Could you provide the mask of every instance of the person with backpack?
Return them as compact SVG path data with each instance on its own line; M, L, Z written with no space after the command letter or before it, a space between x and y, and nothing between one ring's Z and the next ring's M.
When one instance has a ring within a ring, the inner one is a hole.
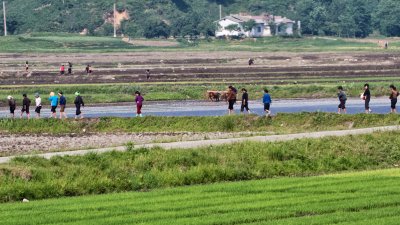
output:
M15 100L12 96L8 96L7 99L8 99L8 103L10 111L10 116L11 118L15 118L16 100L15 102Z
M144 99L141 95L142 94L138 91L136 91L135 94L136 95L135 100L136 105L137 109L137 112L136 117L143 117L142 113L141 111Z
M30 115L29 106L30 108L31 101L27 96L27 94L23 94L23 97L22 106L20 118L22 119L23 115L23 113L26 113L28 119L30 119Z
M51 118L56 118L56 109L58 105L58 95L57 97L53 91L52 93L51 91L50 96L48 100L50 101L51 107L51 113L52 113L50 117Z
M367 114L371 113L372 109L371 111L370 105L371 95L369 87L369 84L365 84L364 87L364 93L362 94L362 98L365 102L365 111Z
M66 100L65 95L64 97L63 92L59 91L61 92L58 92L58 94L60 98L59 97L60 111L60 118L61 120L64 116L64 118L67 119L67 116L65 110L67 101Z
M83 113L81 111L81 107L84 107L84 103L82 97L81 97L79 92L75 92L75 97L76 95L74 103L76 107L76 112L75 119L77 119L79 115L82 120L83 118Z
M232 87L234 86L229 86L228 89L227 97L228 105L228 114L230 115L234 113L234 105L236 102L236 98L237 92L236 88Z
M347 97L344 91L342 86L339 86L338 89L338 97L340 104L338 106L338 114L341 114L343 110L343 112L345 115L347 112L346 108L345 104L346 106Z
M42 107L41 100L41 98L38 92L37 94L36 92L35 97L36 109L35 107L36 117L39 119L41 116L40 115Z
M399 93L397 89L394 85L390 85L390 87L391 93L389 99L390 97L391 103L391 113L397 113L397 110L396 106L398 99Z
M267 117L271 115L270 107L272 102L271 96L270 95L268 89L264 89L263 102L264 106L264 110L266 114Z
M242 93L242 100L241 109L241 113L244 113L244 110L245 108L248 113L249 114L251 113L249 108L248 103L249 98L247 90L244 88L241 89Z

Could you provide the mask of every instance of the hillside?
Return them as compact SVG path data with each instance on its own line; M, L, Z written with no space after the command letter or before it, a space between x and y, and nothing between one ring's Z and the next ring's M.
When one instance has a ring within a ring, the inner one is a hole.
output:
M190 35L195 36L200 34L212 36L215 29L213 21L219 18L218 4L223 4L223 16L230 13L247 12L257 14L264 12L285 16L295 20L302 20L303 34L322 35L329 35L347 37L365 37L376 31L388 36L400 36L400 6L396 0L354 0L350 1L342 0L283 0L279 1L271 0L151 0L147 1L139 0L117 0L117 10L121 13L125 13L130 16L125 18L118 32L134 37L161 37ZM113 16L113 1L109 0L22 0L7 0L8 29L11 34L18 34L34 32L67 32L78 33L86 29L93 35L110 35L113 31L111 23ZM3 22L0 27L3 33Z

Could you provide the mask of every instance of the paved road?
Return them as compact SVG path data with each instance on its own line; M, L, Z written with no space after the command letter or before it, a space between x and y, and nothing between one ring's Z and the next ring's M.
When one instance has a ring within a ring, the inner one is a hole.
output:
M246 141L267 142L286 141L298 139L309 138L320 138L334 136L338 137L340 136L355 135L368 134L376 132L392 131L396 131L400 130L400 126L387 126L385 127L381 127L358 129L351 130L329 131L306 133L292 134L282 135L260 136L241 138L222 139L214 140L188 141L183 142L163 143L150 144L136 145L134 149L147 148L160 147L167 150L172 149L187 149L228 144L232 144ZM84 155L90 153L101 153L113 151L125 151L126 149L124 145L119 147L107 148L99 149L85 150L62 152L49 153L34 155L29 156L36 156L43 157L49 159L55 156L69 156ZM13 157L0 157L0 164L9 162Z
M143 109L144 115L161 116L219 116L227 114L227 104L223 102L191 101L171 101L169 102L146 102ZM338 103L337 99L326 99L310 100L277 100L272 103L272 112L275 114L281 112L287 113L306 112L314 112L318 111L325 112L336 112ZM135 106L133 105L125 104L121 106L115 105L98 107L92 106L84 108L85 117L131 117L135 116ZM371 106L374 113L384 114L390 112L390 104L389 99L383 98L380 98L371 100ZM359 99L349 99L347 103L348 111L349 114L364 113L364 102ZM250 107L253 113L261 115L263 114L263 106L259 101L250 101ZM2 108L0 111L0 117L4 117L8 116L8 109ZM67 108L67 113L71 116L75 115L73 105L68 106L72 108ZM49 107L45 107L43 110L43 116L48 117L50 113ZM236 113L239 113L240 105L235 105ZM34 111L33 106L30 111Z

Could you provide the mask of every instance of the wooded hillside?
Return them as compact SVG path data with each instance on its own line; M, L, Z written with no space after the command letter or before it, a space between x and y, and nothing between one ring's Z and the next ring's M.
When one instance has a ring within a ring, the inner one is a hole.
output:
M397 0L263 0L117 0L117 8L119 12L127 11L130 19L123 21L118 32L134 37L159 37L192 35L213 35L215 29L213 21L219 18L218 4L223 4L223 14L246 12L257 14L265 12L288 17L293 20L298 20L302 21L303 34L318 35L328 35L346 37L366 37L374 32L389 36L400 36L400 5ZM68 32L77 33L87 29L91 35L110 35L113 31L112 24L105 22L108 18L112 18L114 0L7 0L7 25L9 33L16 34L35 32ZM3 22L0 26L2 35L3 29Z

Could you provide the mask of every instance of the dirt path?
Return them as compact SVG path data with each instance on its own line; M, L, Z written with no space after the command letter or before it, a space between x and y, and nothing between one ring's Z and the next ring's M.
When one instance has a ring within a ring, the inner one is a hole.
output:
M237 133L216 132L210 133L180 132L167 132L154 133L151 132L147 133L92 133L78 134L74 133L58 135L42 134L32 135L34 134L27 134L23 135L19 134L0 134L0 156L9 156L24 155L38 153L43 153L69 151L84 149L90 149L107 148L124 145L130 142L136 144L159 143L202 140L208 139L239 138L237 137L260 135L260 133L243 132Z
M135 145L135 149L146 148L160 147L166 150L173 149L187 149L203 147L237 143L246 141L267 142L288 141L297 139L310 138L336 137L352 135L370 134L375 132L396 131L400 130L400 126L387 126L385 127L381 127L358 129L352 130L330 131L307 133L305 133L282 135L260 136L241 138L220 139L214 140L187 141L167 143L146 144L140 145ZM43 157L48 159L55 156L69 156L84 155L90 153L102 153L112 151L125 151L127 147L123 146L118 147L88 150L84 150L65 152L61 152L40 154L34 155L36 156ZM0 163L7 163L14 157L0 157Z
M179 46L179 43L175 41L167 40L153 40L139 39L135 39L123 38L122 40L127 43L134 45L140 46L155 47L174 47Z

